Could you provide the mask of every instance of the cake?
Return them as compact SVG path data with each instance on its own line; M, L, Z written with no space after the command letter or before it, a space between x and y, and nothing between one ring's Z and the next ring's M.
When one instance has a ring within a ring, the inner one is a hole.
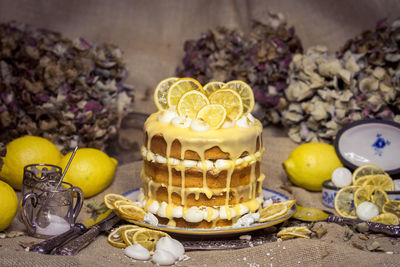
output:
M154 214L158 219L160 224L189 228L204 228L227 227L234 225L243 215L257 212L262 203L263 199L261 195L264 176L261 172L261 157L263 153L262 132L262 124L251 115L250 111L235 113L233 106L238 100L233 100L229 103L220 103L224 110L219 113L220 106L212 95L206 95L205 91L196 89L205 95L207 103L185 114L186 110L182 107L183 96L177 105L166 104L159 111L150 115L144 124L144 142L142 147L143 167L141 171L142 193L139 198L143 205L145 211ZM241 100L239 108L252 108L253 103L246 102ZM233 96L243 98L244 93L240 91ZM209 113L195 110L203 110L205 105ZM169 91L164 89L166 99ZM230 98L224 95L224 101ZM201 102L194 98L196 104ZM207 116L200 117L200 113ZM225 90L221 88L214 91Z

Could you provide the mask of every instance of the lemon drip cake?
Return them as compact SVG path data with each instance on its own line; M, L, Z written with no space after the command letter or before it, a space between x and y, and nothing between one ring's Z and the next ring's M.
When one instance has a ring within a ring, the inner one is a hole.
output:
M189 117L176 111L176 106L159 111L149 116L144 125L145 137L142 149L143 165L141 176L143 187L139 199L142 203L146 212L150 212L157 216L159 223L177 227L194 228L204 228L227 227L231 226L241 217L246 214L257 212L263 201L261 194L264 177L260 169L261 157L263 153L262 134L262 124L249 113L242 115L235 120L227 119L218 128L211 128L202 120Z

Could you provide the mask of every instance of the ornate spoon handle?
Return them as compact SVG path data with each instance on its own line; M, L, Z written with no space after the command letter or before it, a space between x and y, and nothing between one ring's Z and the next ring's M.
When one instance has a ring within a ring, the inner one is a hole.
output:
M86 231L86 227L83 224L77 223L71 229L64 233L46 240L34 245L30 250L36 252L41 253L48 254L54 249L65 243L70 240L80 235L85 231Z
M400 226L398 225L388 225L366 221L358 220L360 219L355 219L345 218L333 215L329 215L326 221L341 224L351 225L355 225L364 222L368 225L370 231L378 233L383 233L392 236L400 237Z

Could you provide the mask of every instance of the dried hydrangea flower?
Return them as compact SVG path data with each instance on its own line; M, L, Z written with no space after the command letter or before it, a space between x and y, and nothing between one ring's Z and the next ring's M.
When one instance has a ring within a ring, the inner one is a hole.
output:
M0 141L7 142L16 137L28 134L42 136L52 141L64 152L78 145L104 149L107 140L116 135L122 119L132 107L133 101L133 88L124 84L127 73L122 58L122 53L119 48L114 45L104 44L91 44L81 38L71 40L57 33L11 22L0 25L0 127L3 133L0 137Z
M253 89L257 103L255 110L256 115L264 119L265 123L280 124L280 117L279 110L283 109L286 105L284 94L287 84L289 65L292 60L293 54L302 52L302 44L296 35L293 27L288 28L284 16L280 14L269 14L265 23L254 21L248 35L238 31L224 28L217 28L202 35L199 40L186 41L184 46L185 54L182 67L178 67L176 72L178 76L186 76L196 78L203 84L213 80L224 81L239 79L249 83Z
M304 142L315 141L332 142L340 128L346 124L358 120L372 118L399 121L400 106L399 83L400 70L397 55L400 54L398 45L400 38L400 21L393 23L391 27L384 21L379 21L375 31L368 31L352 40L348 41L344 48L337 54L330 53L325 47L318 46L310 48L303 54L295 55L290 66L289 79L289 85L285 92L287 107L281 111L282 124L289 127L289 137L296 142Z

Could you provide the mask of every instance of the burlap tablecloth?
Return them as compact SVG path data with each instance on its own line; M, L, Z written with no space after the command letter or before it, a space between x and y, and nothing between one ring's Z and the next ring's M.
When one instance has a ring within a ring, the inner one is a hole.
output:
M176 264L179 266L226 266L234 264L236 266L284 266L376 266L380 264L387 266L400 266L400 245L397 239L386 237L382 235L370 235L368 240L359 239L360 234L356 233L350 240L344 241L344 228L338 225L325 223L320 223L329 231L320 239L314 237L310 240L298 239L267 243L257 246L235 250L186 252L190 259ZM14 238L0 239L0 266L125 266L129 265L142 266L148 266L154 264L150 262L135 261L125 256L122 249L115 248L108 244L105 235L99 237L91 244L77 255L72 257L68 256L57 256L43 255L31 252L27 252L20 246L19 242L41 241L31 237L23 236ZM266 150L264 155L262 169L266 176L264 186L287 195L297 200L299 204L320 208L324 208L321 202L321 193L312 193L291 185L292 194L282 189L282 185L288 182L281 165L295 145L286 138L267 136L267 130L263 136ZM100 201L105 194L110 192L121 193L140 187L139 174L142 165L140 161L119 166L113 183L107 190L92 198ZM369 252L366 246L374 241L378 241L388 254L384 252ZM17 217L9 230L24 229ZM80 221L88 217L86 205L82 210L79 217ZM353 243L359 244L363 250L354 247ZM277 233L269 233L274 236Z

